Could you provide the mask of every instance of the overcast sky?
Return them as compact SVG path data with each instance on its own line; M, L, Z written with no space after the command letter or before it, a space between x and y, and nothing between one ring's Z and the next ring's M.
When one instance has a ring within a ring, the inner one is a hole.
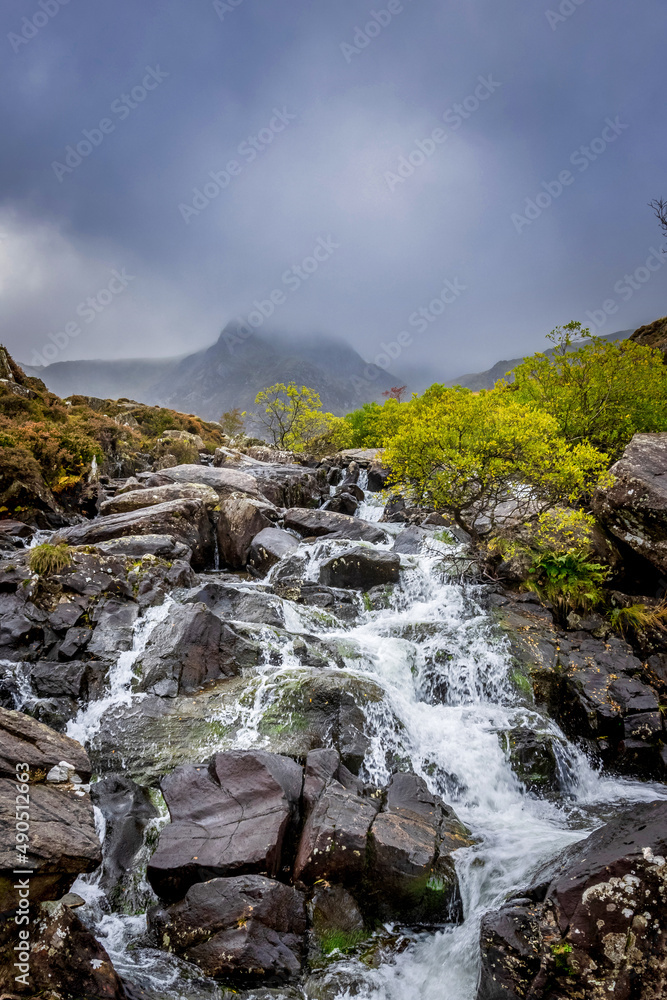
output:
M667 253L660 259L663 240L647 201L667 194L664 49L667 9L664 0L631 5L621 0L458 0L284 0L67 0L5 0L0 17L2 91L0 193L0 339L25 363L44 350L48 360L181 354L210 344L227 321L252 314L255 301L274 314L263 327L344 337L370 361L395 342L396 368L431 365L434 377L448 377L541 347L544 335L556 324L595 317L604 333L637 326L667 313Z

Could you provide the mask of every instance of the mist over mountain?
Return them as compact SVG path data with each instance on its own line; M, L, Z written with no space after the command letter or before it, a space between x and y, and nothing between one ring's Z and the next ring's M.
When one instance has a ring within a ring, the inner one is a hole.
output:
M62 397L78 394L106 398L130 398L148 404L165 406L216 421L224 411L238 407L244 410L252 410L257 392L277 382L294 382L314 388L320 395L324 409L340 415L372 399L381 399L382 392L396 383L396 377L365 361L359 354L344 341L322 336L297 337L283 333L244 336L238 326L229 323L214 345L192 354L173 358L57 362L44 368L25 368L26 372L39 376L51 390Z

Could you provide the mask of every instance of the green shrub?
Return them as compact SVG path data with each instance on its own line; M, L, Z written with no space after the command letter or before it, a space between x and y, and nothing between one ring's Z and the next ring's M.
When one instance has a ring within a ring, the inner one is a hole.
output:
M45 542L31 550L29 558L29 568L40 577L60 572L71 564L72 558L71 550L64 544L53 545Z
M572 549L562 552L544 551L536 555L531 566L529 583L540 596L552 602L556 610L564 614L570 611L586 611L599 604L602 598L602 587L608 576L609 570L601 564L594 562L588 554L576 549Z

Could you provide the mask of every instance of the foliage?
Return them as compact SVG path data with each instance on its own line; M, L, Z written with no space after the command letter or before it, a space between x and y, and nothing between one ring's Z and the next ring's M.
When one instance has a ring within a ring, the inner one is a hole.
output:
M376 402L366 403L360 408L346 415L345 419L350 425L352 429L352 437L349 447L356 448L382 448L398 432L409 404L401 404L394 398L389 398L382 406Z
M629 633L637 634L648 630L667 631L667 603L662 603L652 607L643 603L639 603L625 607L612 609L609 614L609 618L613 627L625 637Z
M614 343L592 335L577 322L572 322L563 327L558 327L547 336L554 346L554 354L537 353L513 370L514 382L510 388L516 400L555 416L564 438L571 443L588 442L616 459L636 433L667 430L667 369L660 352L630 340ZM589 338L588 342L576 347L579 337Z
M44 543L30 550L29 563L30 570L40 576L46 576L54 573L58 573L71 564L72 558L71 551L66 544L53 545L48 543Z
M231 410L225 412L221 415L220 422L225 435L233 439L243 432L246 412L237 407Z
M476 394L466 389L433 385L425 394L402 406L403 414L398 433L388 441L384 461L392 470L390 482L403 490L415 502L446 510L460 526L477 538L475 522L483 514L495 525L499 505L511 497L518 517L527 514L537 501L544 507L578 503L588 497L603 478L608 458L589 444L570 445L561 438L556 420L551 416L513 399L506 387Z
M398 402L402 402L404 396L407 390L407 384L402 386L396 386L392 387L388 390L383 391L382 395L387 398L391 398Z
M553 603L561 618L570 610L588 610L600 603L602 596L602 587L608 576L609 570L601 564L594 562L588 554L576 549L571 549L561 552L546 550L536 556L532 563L529 582L540 596Z
M27 377L0 346L0 364L11 379L0 383L0 504L9 514L50 507L49 491L57 495L61 503L67 500L67 492L85 482L93 459L97 460L100 472L118 476L120 468L129 474L146 466L146 456L157 457L160 452L159 439L166 430L178 430L200 435L209 451L223 444L226 438L219 426L210 424L196 417L156 406L152 407L125 399L114 401L76 395L65 401L50 392L39 379ZM189 448L186 460L199 461Z
M352 437L351 429L345 420L330 413L322 413L313 411L304 415L300 423L298 433L292 444L292 449L297 452L306 452L314 457L321 458L335 453L349 447Z
M305 420L312 419L313 413L321 410L322 406L319 394L305 386L298 387L293 381L288 384L278 383L259 392L254 402L263 409L257 416L260 422L268 431L273 445L282 449L290 449L300 442Z

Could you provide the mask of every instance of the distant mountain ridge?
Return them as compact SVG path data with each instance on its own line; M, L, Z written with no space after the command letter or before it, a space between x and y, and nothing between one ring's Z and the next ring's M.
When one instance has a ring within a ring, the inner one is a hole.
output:
M380 399L383 391L396 383L396 377L368 363L344 341L326 337L294 338L283 334L243 337L234 324L229 324L214 345L190 355L163 359L139 359L57 362L43 368L24 367L27 373L43 380L50 390L65 398L76 394L116 399L123 397L196 415L206 420L218 420L223 412L237 407L251 412L257 392L277 382L295 381L319 392L325 411L344 414L372 398Z
M493 388L496 382L510 374L514 369L523 362L526 358L517 358L510 360L503 360L498 362L492 367L484 371L460 376L445 383L449 386L461 386L476 392ZM635 331L631 329L606 335L600 339L610 341L615 341L627 339L633 335ZM553 349L548 349L543 352L548 355L553 354ZM580 342L573 345L573 350L580 346Z

